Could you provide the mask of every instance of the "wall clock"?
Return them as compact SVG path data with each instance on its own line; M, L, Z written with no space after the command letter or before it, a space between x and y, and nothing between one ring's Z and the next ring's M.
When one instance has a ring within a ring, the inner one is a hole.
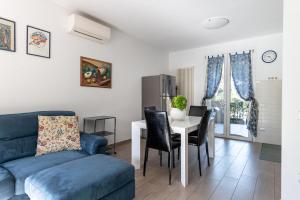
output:
M277 53L273 50L267 50L269 51L265 51L262 55L262 58L263 62L267 63L271 63L275 61L277 58Z

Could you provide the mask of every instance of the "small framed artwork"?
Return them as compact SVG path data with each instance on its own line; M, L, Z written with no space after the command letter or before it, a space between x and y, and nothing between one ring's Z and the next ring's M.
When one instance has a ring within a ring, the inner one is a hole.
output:
M50 58L51 37L51 33L47 31L37 28L31 26L27 26L27 48L26 52L28 55L32 55L41 57Z
M15 22L10 20L6 19L0 17L0 50L3 50L15 52L16 50L16 27Z
M92 87L107 88L111 88L112 86L112 65L111 63L93 59L84 57L81 57L80 62L80 85L83 86Z

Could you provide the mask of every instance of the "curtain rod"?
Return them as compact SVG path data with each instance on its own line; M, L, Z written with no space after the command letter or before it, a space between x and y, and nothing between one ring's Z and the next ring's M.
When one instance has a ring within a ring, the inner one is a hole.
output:
M215 55L216 56L205 56L205 60L206 59L209 57L213 57L224 56L226 54L230 54L228 55L233 54L237 54L241 52L242 53L248 52L252 52L253 54L254 50L255 49L249 49L251 50L246 50L233 52L229 52Z
M249 50L240 51L232 52L228 53L231 54L237 54L241 52L241 53L252 52L253 54L254 50L255 49L253 49Z

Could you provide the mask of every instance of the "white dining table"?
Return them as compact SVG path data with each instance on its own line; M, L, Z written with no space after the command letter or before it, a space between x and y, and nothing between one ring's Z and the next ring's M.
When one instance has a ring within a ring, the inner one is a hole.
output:
M201 120L201 117L196 117L188 116L182 121L174 121L169 118L169 122L173 133L177 133L181 135L181 183L185 188L188 184L188 134L193 131L197 130ZM142 129L147 129L145 120L138 121L132 121L132 158L131 162L135 169L140 169L141 163L141 137ZM215 150L214 137L214 119L212 118L209 122L208 131L209 157L213 158Z

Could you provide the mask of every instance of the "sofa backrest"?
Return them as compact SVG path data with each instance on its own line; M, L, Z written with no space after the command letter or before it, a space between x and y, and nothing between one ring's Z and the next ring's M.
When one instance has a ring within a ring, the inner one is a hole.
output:
M38 115L47 116L74 116L76 112L68 111L41 111L39 112L24 113L16 114L0 115L0 163L6 162L12 160L28 156L33 156L36 152L37 141L38 129Z

